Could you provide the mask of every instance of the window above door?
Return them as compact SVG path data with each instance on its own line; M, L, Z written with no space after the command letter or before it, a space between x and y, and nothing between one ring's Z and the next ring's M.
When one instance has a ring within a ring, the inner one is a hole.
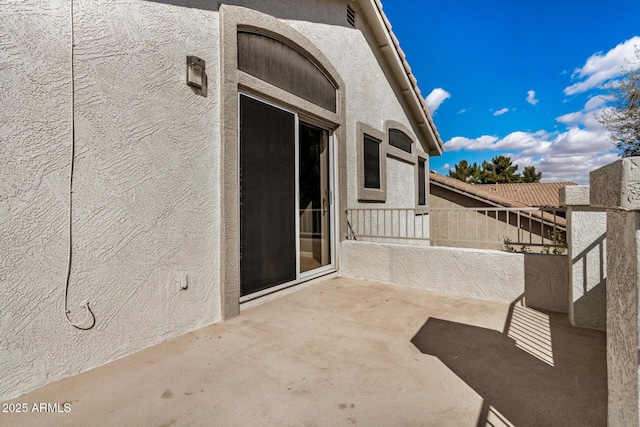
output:
M317 64L299 51L274 37L252 31L239 30L237 34L237 53L238 69L313 103L332 112L336 113L337 88Z

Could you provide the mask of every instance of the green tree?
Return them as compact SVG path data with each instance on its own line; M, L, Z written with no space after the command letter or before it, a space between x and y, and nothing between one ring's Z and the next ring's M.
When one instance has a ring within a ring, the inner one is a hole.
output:
M461 160L458 164L454 165L454 169L449 171L449 176L471 184L513 183L518 183L522 182L526 183L539 182L543 174L536 172L535 166L528 166L524 168L522 176L517 171L519 165L513 164L510 157L501 155L493 158L490 162L484 161L481 167L475 163L471 165L465 160Z
M485 161L482 165L481 182L486 184L497 183L514 183L521 182L522 178L520 174L516 173L518 166L517 164L512 164L511 158L506 156L501 155L493 158L490 163Z
M542 174L543 173L537 173L535 167L536 166L528 166L524 168L522 175L522 182L527 183L533 183L540 182Z
M449 173L449 177L455 178L462 181L469 183L477 183L479 179L481 170L475 161L473 165L469 165L466 160L463 160L454 166L455 170L454 171L450 170Z
M604 110L597 119L609 130L609 136L622 157L635 156L640 156L640 68L625 70L622 78L608 83L604 86L610 95L606 98L611 101L612 105ZM640 61L640 53L636 52L638 58Z

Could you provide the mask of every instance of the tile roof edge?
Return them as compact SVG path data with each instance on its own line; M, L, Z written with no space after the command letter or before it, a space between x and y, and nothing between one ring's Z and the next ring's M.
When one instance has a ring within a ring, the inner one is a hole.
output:
M417 83L417 79L413 73L399 42L392 29L392 25L383 10L383 6L381 0L369 0L375 7L380 16L386 30L391 40L400 62L408 78L413 91L427 120L427 124L432 131L436 140L435 142L438 146L440 152L444 152L444 144L439 133Z
M464 182L457 179L444 176L432 171L430 171L429 177L431 181L434 181L440 184L457 189L472 195L480 197L492 202L508 207L530 207L530 206L512 199L507 198L493 194L488 191L479 188L475 188L475 186Z
M429 176L430 182L434 182L445 187L456 189L475 196L486 199L487 201L511 208L529 208L534 207L517 201L490 193L485 190L473 188L476 186L464 182L454 178L444 176L430 170ZM544 221L551 221L554 219L559 226L566 227L566 219L547 212L531 211L531 216L540 218ZM545 208L543 205L535 208ZM555 210L556 207L549 207Z

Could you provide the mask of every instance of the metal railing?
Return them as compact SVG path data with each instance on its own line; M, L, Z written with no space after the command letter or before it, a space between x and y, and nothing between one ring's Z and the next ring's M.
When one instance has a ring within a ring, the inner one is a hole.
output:
M566 248L566 223L564 209L546 208L506 208L488 207L472 208L422 208L418 210L409 208L384 208L346 209L347 224L347 239L358 240L394 240L399 241L424 240L436 245L497 248L501 249L526 252L532 247L540 247L547 251L558 253L558 249Z

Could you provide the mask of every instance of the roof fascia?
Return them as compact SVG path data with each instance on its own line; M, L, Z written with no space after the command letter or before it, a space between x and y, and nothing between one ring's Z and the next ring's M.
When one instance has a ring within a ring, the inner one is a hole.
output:
M413 74L404 54L400 48L398 40L392 32L391 25L382 10L382 3L378 0L358 0L361 10L374 34L380 50L383 54L391 68L396 79L414 115L421 136L420 141L427 141L428 146L423 148L430 156L440 156L445 148L418 87L416 78Z

